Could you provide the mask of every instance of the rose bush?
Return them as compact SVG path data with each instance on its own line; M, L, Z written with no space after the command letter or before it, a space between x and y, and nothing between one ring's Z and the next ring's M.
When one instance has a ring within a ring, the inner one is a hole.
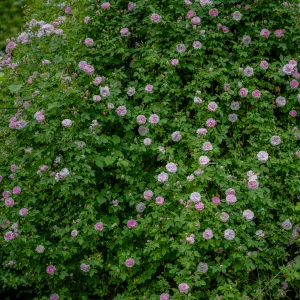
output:
M299 6L296 1L282 2L273 0L244 3L240 1L139 0L135 3L119 0L108 2L86 0L63 3L49 0L29 15L24 32L7 42L6 55L0 60L5 88L0 91L16 108L16 114L7 121L7 134L0 165L1 193L1 276L4 291L10 288L33 288L35 299L273 299L280 297L299 298L299 209L300 137L298 112L300 96L298 88L299 38Z

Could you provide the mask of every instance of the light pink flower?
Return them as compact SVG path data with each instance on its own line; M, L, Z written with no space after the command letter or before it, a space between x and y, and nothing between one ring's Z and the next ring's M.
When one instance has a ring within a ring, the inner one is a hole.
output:
M89 47L92 46L93 46L94 42L94 40L90 38L86 38L84 42L85 45Z
M282 223L282 227L286 230L290 230L292 227L292 222L291 224L290 220L286 219L288 220L286 220Z
M297 116L297 111L296 110L292 110L289 112L290 116L295 117Z
M213 198L212 196L212 202L217 205L221 204L221 202L219 198L219 197L214 196Z
M199 128L201 129L197 129L196 133L199 135L206 135L207 133L207 129L205 128Z
M166 166L167 171L173 173L175 173L177 170L177 165L174 163L168 163Z
M202 20L198 17L193 17L191 21L193 23L191 24L198 25L199 25L201 21Z
M181 293L187 293L189 289L189 288L188 284L184 283L182 283L178 285L178 287Z
M209 157L205 156L200 156L199 160L199 164L203 166L209 165L208 164L210 161Z
M164 201L164 198L162 196L158 196L156 199L156 204L159 205L163 205Z
M277 29L274 33L277 38L283 37L284 36L285 30L279 29Z
M6 232L4 236L4 238L6 241L10 241L14 239L15 237L14 233L10 231L8 232Z
M299 84L300 83L296 80L294 79L290 82L290 86L293 90L294 89L298 88Z
M254 218L254 214L251 210L247 209L249 210L245 210L243 213L243 217L247 220L249 221L253 219Z
M176 131L172 133L171 137L173 141L177 142L181 140L182 138L180 131Z
M91 18L88 16L87 15L84 19L84 23L87 24L90 22Z
M266 162L268 159L268 153L265 151L260 151L257 155L258 160L262 162Z
M153 86L149 84L147 84L145 88L145 90L147 93L151 93L153 90Z
M73 231L72 229L71 235L72 237L76 237L78 234L78 232L75 228Z
M9 197L10 193L10 191L4 191L2 194L3 198L5 199L5 198Z
M203 150L206 151L211 151L213 148L211 143L209 142L205 142L202 147Z
M159 23L160 22L162 17L159 15L155 13L153 14L152 14L150 18L152 22L157 23Z
M127 227L131 229L131 228L135 228L137 226L137 222L133 219L129 220L127 223Z
M110 3L108 2L104 2L101 6L102 9L109 9L110 7Z
M96 102L100 102L101 101L101 97L98 95L94 95L93 97L93 101Z
M158 115L154 114L152 114L149 118L149 122L153 124L157 124L159 122L159 118Z
M213 112L217 110L218 106L217 103L213 102L210 102L208 105L208 110Z
M262 69L267 70L268 69L268 65L269 65L267 61L263 60L262 62L261 60L260 66Z
M187 13L186 17L189 19L193 18L195 15L195 11L193 10L189 10Z
M259 99L261 96L261 92L258 90L256 90L252 92L252 97L257 98L255 99Z
M216 125L216 121L214 119L210 118L206 121L206 125L209 127L214 127Z
M172 59L171 62L172 66L177 66L179 64L179 60L177 59Z
M232 229L228 229L224 231L224 238L228 240L233 240L235 237L235 233Z
M209 15L213 17L217 17L218 15L218 10L215 8L214 8L209 11Z
M14 199L10 198L6 198L5 201L5 206L8 207L12 207L14 204Z
M193 48L196 49L200 49L202 47L202 43L199 41L194 41L193 44Z
M234 204L235 202L236 204L237 199L235 195L227 195L226 198L226 203L230 205Z
M203 238L207 240L211 239L213 237L213 233L211 229L209 228L207 228L203 233Z
M186 238L186 242L190 244L194 244L195 241L193 233L192 235Z
M157 177L159 182L164 183L168 181L168 174L164 172L162 172L157 176L159 177Z
M94 225L94 229L100 231L102 231L104 227L103 228L103 223L102 222L98 222Z
M202 202L199 202L195 204L195 209L199 211L202 211L203 210L205 206Z
M134 259L130 258L126 260L125 263L126 267L131 268L135 265L135 263Z
M143 196L145 200L149 200L152 199L153 195L153 192L150 190L146 190L145 192L144 190Z
M57 294L53 294L50 296L50 300L59 300L59 295Z
M190 200L196 203L197 201L198 203L201 199L201 197L200 193L196 192L194 192L190 194Z
M127 112L127 110L125 106L120 106L116 109L116 113L120 116L125 116Z
M53 275L56 270L56 267L53 265L51 265L46 268L46 272L50 275Z
M128 11L132 11L135 10L136 6L136 4L132 2L129 2L128 5Z
M261 36L265 38L268 38L270 34L270 31L267 29L262 29L260 33Z
M121 35L126 37L130 35L130 32L128 28L122 28L120 31Z
M160 296L160 300L169 300L170 298L169 299L169 294L166 293L162 293Z
M72 10L70 6L68 6L65 8L65 12L66 14L70 14Z
M22 208L21 210L20 208L19 215L23 217L27 215L28 213L28 209L26 208Z
M257 189L259 185L259 182L255 180L250 180L248 183L248 187L251 189Z
M147 120L145 116L143 115L138 115L136 119L137 123L140 124L145 124Z

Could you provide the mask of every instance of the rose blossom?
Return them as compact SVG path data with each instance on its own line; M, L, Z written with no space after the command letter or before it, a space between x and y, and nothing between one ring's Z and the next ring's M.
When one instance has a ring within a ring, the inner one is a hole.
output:
M57 294L53 294L50 296L50 300L59 300L59 295Z
M10 198L6 198L8 199L5 199L5 206L10 207L12 207L14 204L14 199Z
M169 300L170 298L169 299L169 294L165 293L163 293L160 295L160 299L158 300Z
M17 187L14 187L12 192L14 193L12 194L20 194L21 192L21 188L19 186L15 186Z
M276 146L280 144L281 142L281 138L278 136L272 136L270 140L271 144L274 146Z
M98 95L94 95L93 97L93 101L96 102L100 102L101 101L101 97Z
M201 196L200 193L196 192L194 192L190 194L190 200L194 202L199 202L201 200Z
M194 244L195 240L194 241L194 236L192 233L192 235L186 238L186 242L190 244Z
M297 115L297 111L295 110L291 110L289 113L290 116L292 117L296 117Z
M257 230L256 233L257 236L264 237L264 232L261 230Z
M205 156L200 156L199 160L199 164L203 166L209 165L208 164L210 161L209 157Z
M132 2L129 2L128 5L128 11L132 11L135 10L136 6L136 4Z
M218 198L220 197L212 197L212 202L217 205L220 205L221 203L220 199Z
M80 268L82 271L86 273L89 272L90 268L90 265L89 264L81 263Z
M247 209L249 210L245 210L243 213L243 217L248 221L252 220L254 218L254 214L251 210Z
M102 222L98 222L94 225L94 229L98 231L102 231L104 227L103 228L103 223Z
M56 267L52 265L51 265L46 268L46 272L50 275L53 275L56 270Z
M184 44L177 44L176 49L176 50L178 53L182 53L186 51L186 48Z
M177 59L172 59L171 62L172 66L177 66L179 64L179 60Z
M125 116L127 112L127 110L125 106L120 106L116 109L116 113L120 116Z
M121 35L126 37L130 35L130 32L128 28L122 28L120 31Z
M166 166L167 171L173 173L175 173L177 170L177 165L174 163L168 163Z
M145 146L150 146L152 142L152 139L148 138L145 138L143 142Z
M110 90L108 86L104 86L106 87L100 87L100 93L102 97L109 97L110 95Z
M157 176L159 177L157 177L159 182L164 183L168 181L168 174L164 172L162 172Z
M294 79L290 82L290 86L293 90L294 89L298 88L299 84L300 83L296 80Z
M206 121L206 125L209 127L214 127L216 125L216 121L214 119L210 118Z
M217 103L213 102L210 102L208 105L208 110L213 112L216 111L216 110L218 107Z
M6 232L4 236L5 241L10 241L14 239L15 237L14 233L11 231L7 232Z
M171 137L173 141L177 142L181 140L182 138L180 131L176 131L172 133Z
M42 245L38 245L36 248L36 252L41 253L43 253L45 249L46 248Z
M72 121L69 119L64 119L62 122L62 126L68 128L66 127L71 127L72 125Z
M159 23L160 22L162 17L159 15L155 13L153 14L152 14L150 18L152 22L157 23Z
M143 196L145 200L150 200L153 196L153 192L150 190L146 190L145 192L144 190Z
M102 9L109 9L110 7L110 3L108 2L104 2L101 6Z
M28 213L28 209L26 208L22 208L21 210L20 208L19 215L23 217L27 215Z
M156 199L156 204L159 205L163 205L164 201L164 198L162 196L158 196Z
M153 86L149 84L147 84L145 88L145 90L147 93L151 93L153 90Z
M207 239L211 239L213 237L213 233L211 229L209 228L207 228L203 233L203 238L209 240Z
M262 162L266 162L268 159L268 153L265 151L260 151L257 155L258 160Z
M252 97L259 99L261 96L261 92L258 90L256 90L252 92Z
M157 124L159 122L159 118L158 115L154 114L152 114L149 118L149 122L153 124Z
M89 46L93 46L94 42L94 40L90 38L86 38L84 42L85 45L89 47Z
M282 223L282 227L286 230L290 230L292 228L292 224L288 219L286 220Z
M211 151L213 148L211 143L209 142L205 142L202 147L203 150L206 151Z
M202 20L198 17L193 17L191 21L194 25L199 25L201 21Z
M143 115L138 115L136 119L137 123L140 124L145 124L147 120L145 116Z
M282 70L285 74L290 75L291 75L294 70L294 65L290 64L285 64L287 65L284 65Z
M76 230L72 230L71 235L72 237L76 237L78 235L78 231L75 229Z
M235 237L235 233L232 229L228 229L224 231L224 238L228 240L233 240Z
M196 202L195 208L196 210L201 211L203 210L205 206L202 202L198 202L197 204Z
M199 135L206 135L207 133L207 129L205 128L199 128L201 129L197 129L196 133Z
M236 203L237 199L235 195L227 195L226 198L226 203L230 205L234 205L232 204Z
M265 38L268 38L270 34L270 31L267 29L262 29L260 33L261 36Z
M244 88L241 88L239 92L239 95L242 97L247 97L248 93L248 89Z
M280 96L276 98L276 103L278 107L282 107L286 105L286 99L282 96Z
M229 219L229 214L225 213L227 212L222 212L220 215L220 220L223 222L227 222Z
M195 16L195 11L193 10L189 10L187 13L186 17L189 19L190 19Z
M181 293L187 293L189 288L189 287L186 283L182 283L178 285L178 287Z
M87 15L84 19L84 23L87 24L90 22L91 18L88 16Z
M127 223L127 227L131 229L131 228L135 228L137 226L137 222L133 219L129 220Z
M201 49L202 47L202 43L199 41L194 41L193 44L193 48L196 49Z
M257 189L259 185L259 182L255 180L250 180L248 183L248 187L251 189Z
M252 68L248 66L244 69L244 75L248 77L254 76L253 75L254 73L253 68Z
M267 61L263 60L262 62L261 60L260 66L262 69L267 70L268 69L268 65L269 65Z
M217 17L218 15L218 10L215 8L214 8L209 11L209 15L213 17Z
M125 266L129 268L132 268L135 264L135 263L134 259L130 258L125 261Z

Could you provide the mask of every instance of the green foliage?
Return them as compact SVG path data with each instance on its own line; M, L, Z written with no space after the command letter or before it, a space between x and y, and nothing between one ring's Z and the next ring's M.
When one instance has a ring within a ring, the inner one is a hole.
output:
M276 0L256 1L248 10L240 0L215 1L213 6L202 6L197 2L188 7L182 0L138 0L134 10L127 11L127 1L113 0L109 9L103 9L93 0L71 2L72 13L65 14L65 6L56 1L46 1L27 14L26 43L19 42L11 52L12 62L4 63L9 55L1 59L4 77L1 93L19 112L14 119L6 120L7 134L0 164L1 192L8 191L15 202L11 207L3 194L0 218L2 238L0 256L4 266L0 270L4 291L12 288L33 290L35 299L47 299L56 292L61 299L157 299L164 292L173 299L277 299L282 295L294 299L299 298L299 156L299 116L291 117L293 109L299 113L298 88L291 88L290 83L298 73L287 75L281 69L292 60L297 60L300 53L299 8L296 1L291 1L291 8ZM192 8L202 23L194 28L186 14ZM189 199L194 192L201 194L202 208ZM43 30L32 19L56 25ZM261 151L268 151L269 158L264 162L256 156ZM150 18L154 12L162 16L160 23L152 22ZM233 239L225 238L224 231L232 228L235 234ZM168 172L168 182L162 183L158 179L162 172ZM243 16L240 21L232 20L232 14L239 10ZM172 162L176 164L177 172L167 171L166 166ZM280 95L286 99L286 105L278 106L276 100ZM178 285L188 283L188 293L180 292ZM253 76L243 75L247 66L254 68ZM275 146L269 140L278 135L282 142ZM259 34L265 27L271 32L267 39ZM205 239L203 234L209 228L213 233L212 239ZM147 124L136 123L139 115L146 116ZM209 15L209 10L215 7L219 10L216 18ZM247 220L242 213L249 209L255 214ZM46 268L53 264L56 269L53 275L47 274ZM157 124L148 120L154 113L160 117ZM135 261L134 267L126 267L125 261L131 258ZM235 193L237 200L233 205L227 204L232 198L229 193ZM83 41L87 38L93 39L94 45L87 47ZM219 218L225 211L230 217L226 223ZM240 96L242 86L250 91L246 97ZM11 193L16 185L22 188L20 195ZM129 28L129 36L121 36L121 28ZM137 227L129 228L128 220L137 220ZM204 142L211 142L212 151L205 151ZM84 69L82 61L94 67L94 71L88 74L91 67ZM279 38L273 33L280 28L285 34ZM151 94L144 91L147 84L154 86ZM175 51L179 44L185 44L184 52ZM262 93L258 99L251 95L256 89ZM283 281L289 282L287 291L280 288ZM147 190L154 191L150 200L144 195ZM95 224L103 222L103 230L95 230ZM248 45L242 41L249 35L253 41ZM63 126L62 120L72 120L71 126ZM173 136L178 130L182 137L178 142ZM22 208L28 208L27 216L19 215ZM261 61L268 61L268 69L260 67ZM216 120L216 126L209 126L208 119ZM202 48L193 47L195 41L201 42ZM8 231L14 233L14 239L8 240ZM101 77L101 83L94 84L95 77ZM248 181L260 186L248 188ZM44 245L45 251L36 250L39 245ZM201 263L209 269L200 272ZM94 96L101 96L101 102L94 101ZM172 59L178 59L178 65L172 65ZM207 134L201 134L200 128L206 128ZM90 22L83 21L87 15L91 18ZM109 96L102 90L109 87ZM138 204L145 203L145 211ZM207 155L209 163L203 164Z

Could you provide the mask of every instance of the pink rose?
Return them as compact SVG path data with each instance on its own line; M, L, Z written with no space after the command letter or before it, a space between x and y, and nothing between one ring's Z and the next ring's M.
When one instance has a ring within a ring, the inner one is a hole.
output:
M296 110L292 110L289 112L290 116L295 117L297 116L297 114Z
M135 263L134 259L130 258L126 260L125 263L126 267L131 268L135 265Z
M50 275L53 275L56 270L56 267L52 265L51 265L46 268L46 272Z
M93 46L94 42L94 40L90 38L86 38L84 42L85 45L88 46Z
M261 96L261 92L258 90L256 90L252 92L252 97L259 99Z
M159 23L161 20L161 16L155 13L153 15L152 13L150 20L151 18L151 21L155 23Z
M240 96L243 97L247 97L248 93L248 89L244 88L241 88L239 92Z
M127 227L130 228L135 228L137 226L137 222L134 220L132 219L127 222Z
M209 15L213 17L217 17L218 15L218 10L215 8L214 8L209 11Z
M265 38L268 38L270 34L270 31L267 29L262 29L260 33L261 36Z
M294 79L294 81L293 79L290 83L291 88L294 89L298 88L299 85L298 81Z
M178 59L172 59L171 62L172 65L174 66L178 65L179 61Z
M102 231L104 227L103 228L103 223L101 222L97 222L94 226L95 229L99 231Z
M101 7L103 9L109 9L110 7L110 3L108 2L106 2L102 4Z
M189 10L186 16L189 20L190 19L195 16L195 11L193 10Z
M186 283L182 283L178 285L178 287L181 293L187 293L189 289L189 287Z
M19 211L19 215L23 217L27 215L28 213L28 209L27 208L23 208Z
M66 14L70 14L72 10L70 6L68 6L65 8L65 12Z

